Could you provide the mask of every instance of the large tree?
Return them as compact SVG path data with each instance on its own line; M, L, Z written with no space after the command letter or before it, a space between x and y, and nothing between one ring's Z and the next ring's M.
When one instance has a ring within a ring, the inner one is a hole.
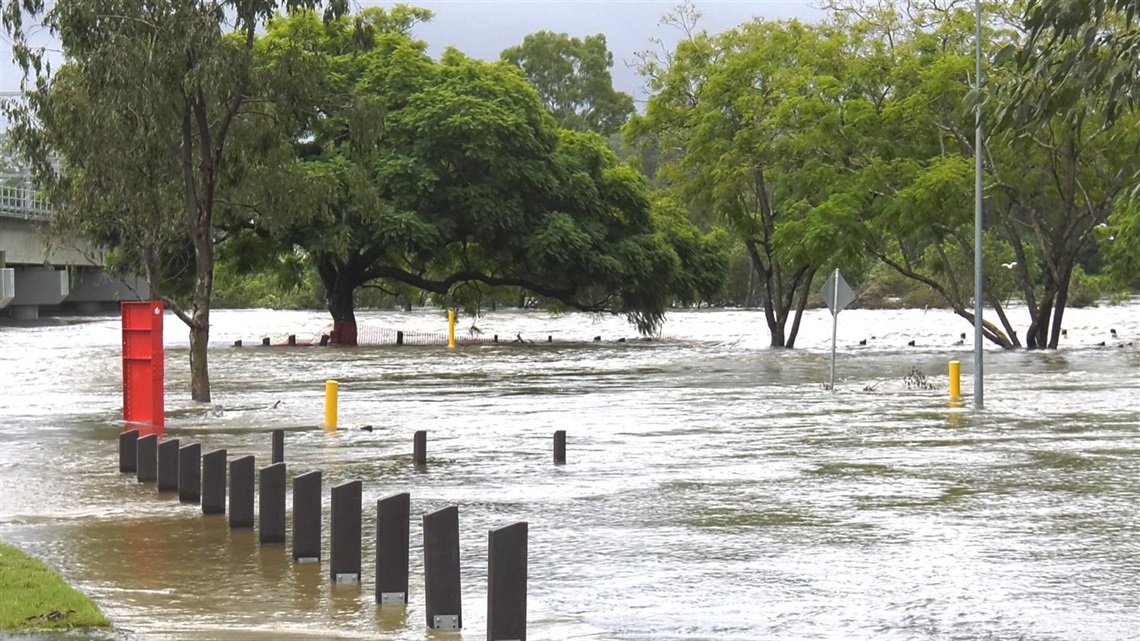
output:
M773 347L794 347L802 314L814 292L815 278L820 269L852 260L861 244L849 161L858 150L856 127L868 101L841 84L846 64L843 34L795 22L752 21L715 37L691 28L673 53L646 61L642 68L654 93L643 116L635 118L626 129L630 140L680 150L663 163L657 174L696 211L713 211L724 226L742 242L760 284L765 317Z
M408 37L409 26L427 14L371 9L354 18L320 26L313 16L301 15L271 24L264 49L272 57L276 38L304 39L309 59L331 79L328 93L288 135L296 146L299 164L310 177L326 185L327 198L320 209L294 210L291 220L277 224L264 216L260 232L288 246L300 246L314 262L326 290L336 343L355 343L354 293L365 284L377 282L409 286L441 296L479 297L490 287L522 288L545 300L568 308L626 314L643 332L657 328L670 304L698 301L719 283L717 248L694 240L683 224L656 225L642 176L619 163L597 134L560 130L520 71L505 63L485 63L449 49L438 63L425 56L425 45ZM696 279L687 270L702 271Z
M593 131L603 135L614 134L635 113L632 96L614 89L610 72L614 59L606 44L605 35L598 34L581 39L562 33L540 31L525 37L523 44L503 50L501 58L522 69L530 83L535 87L547 108L563 128L581 131Z
M878 57L884 70L877 91L882 97L873 122L882 129L879 138L891 142L861 163L862 181L868 186L864 217L868 225L868 248L886 264L935 291L958 314L972 323L973 223L973 157L980 150L986 175L986 225L983 250L984 294L999 322L986 321L983 331L988 339L1005 347L1057 347L1072 275L1079 257L1091 247L1095 229L1106 221L1115 201L1137 170L1137 123L1134 115L1123 113L1112 116L1105 106L1109 93L1094 85L1063 112L1039 122L1030 130L1021 126L990 127L986 146L976 151L973 138L974 13L971 2L908 2L904 9L900 4L854 1L837 8L835 19L852 32L868 34L870 47L860 55ZM1016 88L1035 81L1021 68L1008 62L988 67L987 113L1000 112ZM1023 41L1015 15L1005 15L985 27L986 58L1003 47ZM1003 305L1011 296L1024 302L1029 313L1023 340Z
M211 400L207 359L216 234L214 214L227 189L224 173L230 163L251 161L244 154L239 161L229 153L230 140L257 88L252 57L258 30L280 9L293 10L317 5L316 0L166 0L144 3L128 0L60 0L50 5L41 0L8 0L4 7L4 25L13 40L16 59L25 71L24 90L28 102L13 104L9 110L16 147L32 159L38 181L49 187L55 203L75 216L80 230L91 231L94 240L139 253L139 259L166 255L180 225L193 251L194 282L188 311L167 295L164 299L190 330L191 397L197 401ZM54 76L42 52L28 45L29 23L43 25L63 44L63 65ZM344 11L344 0L335 0L330 12Z

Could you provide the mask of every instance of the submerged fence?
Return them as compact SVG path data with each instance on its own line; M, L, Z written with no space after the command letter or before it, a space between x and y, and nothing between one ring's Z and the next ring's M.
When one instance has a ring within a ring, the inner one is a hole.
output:
M357 345L366 347L389 346L449 346L449 334L445 332L406 331L385 326L361 324L357 326ZM507 344L555 343L554 336L549 334L529 338L517 333L511 336L495 334L489 335L455 335L455 344L461 346ZM260 344L264 346L323 346L329 344L332 328L331 323L312 335L298 334L260 336ZM242 340L236 340L233 346L240 347L246 343ZM601 341L601 337L597 336L593 341ZM624 337L617 342L626 342Z

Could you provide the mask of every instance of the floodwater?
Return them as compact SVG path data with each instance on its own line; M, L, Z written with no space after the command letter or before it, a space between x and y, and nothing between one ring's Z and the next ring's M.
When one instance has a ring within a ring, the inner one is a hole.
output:
M231 347L295 333L303 340L328 324L324 313L257 310L215 312L210 361L215 401L207 407L188 402L187 335L174 316L166 316L168 436L268 462L271 429L285 428L288 475L323 470L326 510L330 486L359 479L364 485L364 577L360 585L330 585L327 564L293 565L289 546L258 546L255 531L230 531L223 517L210 517L117 471L117 435L122 426L120 330L117 318L0 327L0 538L47 560L100 604L124 639L485 639L487 530L519 521L529 522L529 639L1010 639L1103 641L1140 638L1140 302L1067 312L1068 338L1059 351L985 351L985 410L972 408L972 327L943 310L845 311L839 317L836 393L827 390L832 319L824 309L808 312L796 351L768 349L763 314L754 310L671 312L659 341L640 341L620 318L513 311L491 313L475 321L484 336L521 337L533 343L447 348ZM424 615L420 515L451 505L459 506L464 631L428 632ZM404 490L412 494L412 582L408 608L377 607L373 602L375 500ZM363 325L443 333L445 318L439 311L362 313ZM340 381L340 431L321 430L326 379ZM947 403L947 361L961 359L963 404ZM412 434L428 429L428 470L417 474L411 462ZM558 428L568 431L567 466L552 466L551 437ZM913 371L936 389L907 387ZM459 335L475 331L461 319Z

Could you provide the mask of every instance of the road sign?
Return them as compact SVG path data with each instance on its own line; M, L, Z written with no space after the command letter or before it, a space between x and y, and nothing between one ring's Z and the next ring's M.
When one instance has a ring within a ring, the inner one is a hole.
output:
M854 293L842 277L841 272L837 268L824 285L821 293L833 316L833 329L831 363L831 374L829 387L834 394L835 386L835 367L836 353L837 321L838 313L853 301L855 297Z
M846 282L837 268L823 286L821 293L828 307L834 315L848 306L854 300L855 294Z

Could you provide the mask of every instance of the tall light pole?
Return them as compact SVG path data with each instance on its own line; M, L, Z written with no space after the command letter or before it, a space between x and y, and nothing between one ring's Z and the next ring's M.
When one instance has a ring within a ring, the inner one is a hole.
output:
M981 96L982 50L982 21L981 0L975 0L976 24L976 60L975 91L977 100L976 111L975 169L976 176L975 187L975 282L974 297L975 301L974 372L974 400L975 408L980 409L984 406L983 361L982 343L983 339L983 283L982 279L983 243L983 229L982 162L983 142Z

